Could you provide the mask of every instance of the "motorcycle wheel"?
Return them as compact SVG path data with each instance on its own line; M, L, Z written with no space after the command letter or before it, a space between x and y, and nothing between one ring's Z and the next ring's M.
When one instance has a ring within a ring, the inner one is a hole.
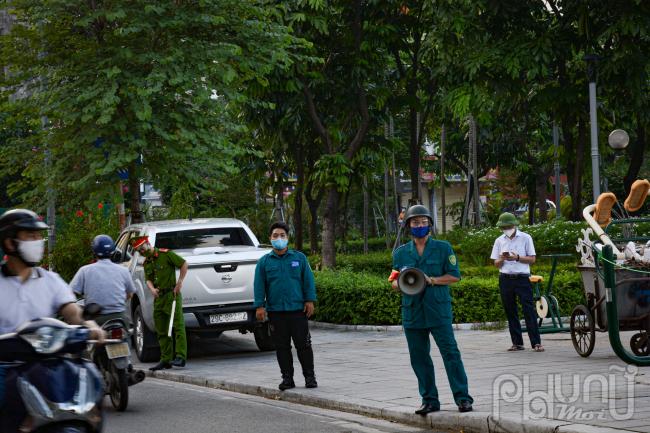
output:
M111 377L111 382L109 385L109 394L112 405L119 412L126 410L128 403L128 375L126 369L117 369L114 364L111 363L111 369L110 373Z

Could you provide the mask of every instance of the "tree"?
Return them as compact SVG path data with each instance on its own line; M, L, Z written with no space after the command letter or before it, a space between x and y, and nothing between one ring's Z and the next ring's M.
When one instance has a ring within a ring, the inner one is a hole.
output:
M322 67L306 71L302 81L302 89L305 99L306 109L311 119L313 128L325 150L325 154L316 162L316 179L326 191L322 237L322 262L324 267L334 267L336 263L335 241L341 195L348 187L352 161L363 145L367 133L372 126L371 109L377 86L382 74L375 65L381 64L382 52L377 49L379 38L373 23L368 20L370 5L362 0L329 2L326 9L326 29L315 28L310 39L314 44L315 50L326 61Z
M235 143L245 131L231 115L238 105L247 102L242 89L251 82L266 84L265 74L288 61L286 49L294 42L287 29L276 22L275 9L264 1L213 0L200 2L176 0L157 1L74 2L55 0L11 0L8 4L18 23L10 34L2 37L1 53L9 72L0 84L5 98L21 90L26 96L12 103L33 108L35 113L48 119L47 131L32 137L29 145L41 147L45 141L52 164L46 175L80 193L112 183L118 169L128 169L132 197L131 210L136 218L139 214L139 180L145 177L158 184L187 184L204 189L218 187L220 176L235 173L234 159L244 151Z

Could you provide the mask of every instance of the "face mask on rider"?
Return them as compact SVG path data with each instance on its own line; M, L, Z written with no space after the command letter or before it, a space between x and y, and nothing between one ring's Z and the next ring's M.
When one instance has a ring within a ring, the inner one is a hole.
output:
M29 266L34 266L38 264L42 259L44 254L44 248L45 242L43 239L26 241L16 239L15 242L17 246L17 251L21 259Z
M503 233L508 237L512 237L512 236L515 232L516 229L514 228L510 228L512 229L507 229L503 230Z

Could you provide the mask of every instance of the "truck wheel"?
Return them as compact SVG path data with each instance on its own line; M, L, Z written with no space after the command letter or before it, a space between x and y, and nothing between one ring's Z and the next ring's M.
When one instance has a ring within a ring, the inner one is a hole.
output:
M160 351L157 342L155 334L148 329L143 317L141 306L138 306L134 313L134 324L133 345L138 359L142 362L153 362L158 360L160 356Z
M255 327L253 331L256 343L260 351L271 351L275 349L270 333L270 329L269 322L264 322L264 323Z

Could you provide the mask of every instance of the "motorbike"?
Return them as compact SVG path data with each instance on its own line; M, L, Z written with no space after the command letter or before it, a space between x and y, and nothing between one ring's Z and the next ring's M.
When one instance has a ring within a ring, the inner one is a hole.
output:
M141 382L145 379L145 372L141 370L134 370L129 361L130 352L128 343L129 335L126 323L121 319L110 319L101 325L109 340L103 346L91 345L88 350L88 356L99 369L104 380L105 390L109 396L112 405L118 411L123 411L127 409L129 398L128 387ZM95 303L84 306L84 319L94 319L99 313L99 308Z
M84 358L83 354L89 344L94 342L89 338L90 332L86 327L69 325L52 318L36 319L23 325L15 332L0 336L0 365L5 372L5 397L0 412L0 433L26 432L51 433L92 433L101 432L103 424L102 402L104 394L102 379L95 365Z

